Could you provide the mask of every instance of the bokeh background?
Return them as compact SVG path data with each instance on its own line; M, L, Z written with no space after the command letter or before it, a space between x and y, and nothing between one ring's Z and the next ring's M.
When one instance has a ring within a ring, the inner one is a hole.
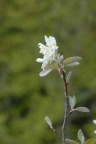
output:
M57 41L59 48L59 52L64 55L65 58L72 56L79 56L83 58L80 65L76 67L72 68L66 68L66 72L72 70L73 74L69 86L69 95L75 95L77 99L77 106L85 106L90 109L90 113L78 113L76 112L72 115L70 117L67 123L66 132L66 137L72 139L77 140L77 133L78 129L82 129L86 138L96 137L96 135L93 133L96 128L96 124L95 126L91 120L96 119L96 0L29 0L0 0L0 144L49 144L53 143L58 144L59 142L54 133L50 129L45 122L44 118L47 114L49 116L58 132L61 134L61 128L63 120L64 105L63 86L63 82L58 73L58 71L54 71L45 77L39 77L39 73L41 70L41 65L35 61L39 57L43 57L39 53L38 42L44 43L44 35L50 36L50 35L55 37Z

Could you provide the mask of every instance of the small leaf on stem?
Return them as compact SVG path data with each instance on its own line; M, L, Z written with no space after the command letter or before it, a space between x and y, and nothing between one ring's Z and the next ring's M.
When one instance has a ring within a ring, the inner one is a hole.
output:
M77 97L73 96L73 101L74 107L76 104L76 98Z
M51 129L53 129L52 123L48 116L46 116L45 119L46 123L48 124Z
M66 66L71 67L79 65L79 62L75 62L65 65Z
M68 83L70 79L72 74L72 71L70 71L67 76L66 79L66 80Z
M69 139L65 139L65 141L69 144L80 144L75 141Z
M73 56L75 57L71 57L67 58L63 61L64 65L68 65L73 63L77 64L76 63L82 59L82 58L78 56ZM78 62L78 64L79 64L79 63Z
M78 107L74 110L81 112L89 112L89 109L85 107Z
M84 143L87 144L94 144L95 141L96 143L96 139L92 138L90 139L89 139Z
M73 99L70 95L69 98L69 104L72 110L73 106Z
M69 102L71 109L73 109L76 103L76 97L74 95L73 97L69 96Z
M79 129L78 134L78 138L81 142L81 144L84 144L85 140L85 138L81 129Z

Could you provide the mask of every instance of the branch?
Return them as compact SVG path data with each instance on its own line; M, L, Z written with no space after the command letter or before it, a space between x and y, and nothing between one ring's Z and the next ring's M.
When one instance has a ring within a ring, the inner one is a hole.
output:
M64 85L65 99L65 107L64 118L62 128L62 144L65 144L65 131L66 121L68 117L67 113L68 111L69 104L68 91L68 81L67 83L66 78L65 71L62 69L60 69L60 73L61 73L64 81Z
M72 111L70 111L66 117L66 120L72 113Z
M58 139L62 142L62 139L55 129L54 128L52 129L53 131L56 135Z

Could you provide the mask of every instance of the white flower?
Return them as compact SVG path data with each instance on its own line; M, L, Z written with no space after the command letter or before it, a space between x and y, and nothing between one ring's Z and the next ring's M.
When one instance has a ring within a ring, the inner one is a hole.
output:
M37 60L35 61L42 63L42 67L40 67L44 70L40 73L40 76L44 76L46 75L54 69L59 69L59 66L63 65L62 64L63 58L63 54L61 57L60 54L58 52L58 46L57 46L55 38L51 36L49 36L49 39L46 35L45 38L46 45L44 45L41 43L38 44L40 49L40 53L44 54L43 55L43 58L37 58Z
M96 124L96 120L93 120L93 123ZM96 130L94 132L96 135Z
M96 120L93 120L93 123L96 124Z
M96 135L96 130L94 132Z
M54 37L50 36L49 37L45 36L45 40L46 44L45 45L41 43L38 44L39 48L40 48L40 52L39 53L43 54L43 58L37 58L37 60L36 61L43 64L42 65L41 67L43 71L40 72L40 76L44 76L51 72L54 68L55 69L59 70L60 73L60 69L61 69L65 66L75 66L79 64L78 61L81 60L81 57L76 56L74 57L70 57L64 60L64 58L62 54L61 57L59 53L58 52L58 47L56 43L56 41Z

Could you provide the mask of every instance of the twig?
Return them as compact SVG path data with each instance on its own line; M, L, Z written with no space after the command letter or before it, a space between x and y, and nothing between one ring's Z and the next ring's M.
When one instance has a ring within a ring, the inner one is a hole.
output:
M70 111L66 117L66 120L72 113L72 111Z
M62 139L55 129L54 128L52 129L53 131L56 135L58 139L62 142Z
M64 118L62 128L62 144L65 144L65 131L66 121L68 117L67 113L68 111L69 102L68 95L68 86L67 88L68 84L68 81L67 83L66 78L65 71L62 69L60 69L64 82L64 86L65 96L65 107Z

